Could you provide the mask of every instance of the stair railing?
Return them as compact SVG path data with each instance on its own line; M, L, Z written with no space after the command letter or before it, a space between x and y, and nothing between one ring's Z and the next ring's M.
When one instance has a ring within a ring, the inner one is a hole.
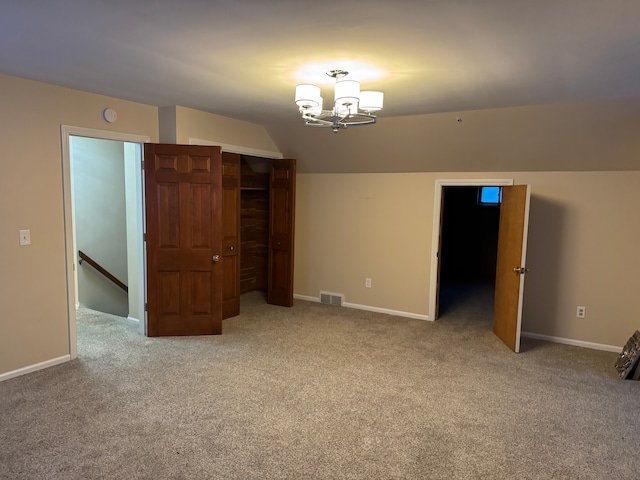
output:
M83 260L84 260L100 273L123 290L128 293L128 287L94 260L79 249L78 253L79 258L79 264L82 265Z

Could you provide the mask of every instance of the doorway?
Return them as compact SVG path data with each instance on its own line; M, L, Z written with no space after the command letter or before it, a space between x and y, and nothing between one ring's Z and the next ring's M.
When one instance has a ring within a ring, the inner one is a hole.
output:
M147 327L149 336L182 335L206 335L222 333L222 319L240 314L240 220L241 154L221 151L221 146L196 145L146 144L144 151L145 198L147 219L146 241L147 261ZM270 159L269 164L269 222L267 300L269 304L291 307L293 303L293 262L296 159Z
M123 153L125 173L130 180L124 188L127 193L126 209L127 223L126 228L128 232L126 241L127 259L127 282L129 287L128 304L129 311L140 317L138 332L145 334L146 325L144 316L145 288L145 270L143 237L144 233L143 192L141 169L142 144L149 141L150 137L62 125L61 131L63 178L63 198L65 229L66 271L68 315L69 347L71 359L77 358L76 307L79 303L78 278L78 271L80 267L79 262L74 214L73 189L73 163L71 159L74 139L91 139L121 142Z
M226 152L222 152L222 205L223 209L222 218L223 245L221 258L223 269L223 319L234 317L240 313L240 296L252 292L263 294L268 304L291 307L293 303L293 254L295 215L295 159L269 159Z
M240 249L240 257L238 263L234 268L238 277L231 286L227 284L228 291L222 297L232 299L237 298L237 308L233 308L223 314L223 319L234 317L241 307L243 298L250 303L257 303L267 302L269 286L269 252L270 212L270 175L272 162L283 159L283 155L279 152L257 149L215 141L193 138L189 138L189 145L219 146L223 154L238 154L240 167L239 175L239 212L237 232ZM226 277L235 278L232 273Z
M493 308L500 213L499 197L490 202L482 198L490 188L499 192L500 187L474 186L448 186L443 188L440 254L440 283L438 303L438 314L440 319L453 318L457 316L478 320L491 319Z
M449 180L436 180L434 199L433 233L429 304L429 318L436 320L448 310L450 314L455 308L464 308L465 302L469 308L486 308L486 302L491 300L495 289L491 285L491 277L495 278L495 256L493 256L493 267L488 267L488 260L481 258L482 252L492 248L490 238L493 233L497 236L497 231L488 233L482 243L476 243L470 249L467 240L477 238L478 232L474 231L471 224L458 221L456 216L464 215L467 219L478 214L477 205L469 204L478 200L471 195L477 195L478 187L489 186L504 186L513 185L513 179L453 179ZM475 222L475 227L482 225L483 230L489 230L494 211L481 214L486 219L479 223ZM449 209L445 208L447 201L447 192L450 192ZM441 307L445 308L440 312Z
M128 250L137 225L132 219L127 205L136 206L135 169L125 168L127 164L135 162L135 149L137 145L115 140L106 140L87 137L69 136L70 148L73 228L77 267L75 271L77 304L90 309L138 321L140 317L135 300L139 289L135 271L130 271L128 260L135 256L135 250L129 254ZM134 158L127 158L133 152Z

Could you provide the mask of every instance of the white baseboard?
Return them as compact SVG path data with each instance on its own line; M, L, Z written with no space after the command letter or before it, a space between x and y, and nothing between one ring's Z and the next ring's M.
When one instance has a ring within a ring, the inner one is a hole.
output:
M414 319L430 321L431 320L428 315L419 314L383 308L344 302L342 306L344 307L392 315ZM294 298L319 303L321 298L295 294L294 294Z
M136 318L129 316L128 315L127 320L137 323L139 323L140 320Z
M294 298L297 299L313 302L320 303L320 299L319 297L315 297L297 294L293 294Z
M30 373L67 362L71 359L70 355L66 355L49 360L25 367L2 374L0 374L0 382L16 377Z
M364 305L356 304L346 302L342 304L344 307L357 309L392 315L421 320L430 321L429 315L418 314L410 312L399 311L390 309L383 308Z
M544 335L527 332L522 332L521 335L523 337L547 341L563 344L575 346L618 353L622 351L622 347L596 343L577 340L567 338Z
M618 353L622 351L622 347L583 341L560 337L539 334L528 332L522 332L520 336L524 337L568 345ZM421 320L431 321L430 317L426 315L412 313L370 306L344 302L343 307L363 310ZM320 303L320 298L304 295L294 294L294 298L302 300Z

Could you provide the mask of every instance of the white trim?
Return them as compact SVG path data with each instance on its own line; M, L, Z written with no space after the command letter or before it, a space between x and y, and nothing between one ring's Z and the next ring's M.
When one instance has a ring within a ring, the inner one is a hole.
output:
M72 126L61 124L61 149L63 204L65 250L67 300L68 330L69 353L70 359L75 359L77 355L77 345L76 314L75 310L76 300L75 287L76 283L74 270L75 252L73 217L71 191L71 166L69 140L69 136L77 136L126 142L142 144L150 142L150 137L146 136ZM144 278L144 274L139 278Z
M430 321L430 317L426 315L383 308L345 302L344 302L342 306L348 308L356 309L391 315L427 321ZM320 303L320 298L296 294L294 294L294 298L297 299Z
M65 125L61 125L62 137L71 135L92 138L120 141L134 143L150 143L150 137L148 136L109 131L79 127Z
M426 315L383 308L356 304L346 302L342 304L344 307L374 312L409 318L415 319L419 320L430 321L430 317Z
M60 357L59 357L25 367L16 370L10 371L0 375L0 382L30 373L67 362L71 360L71 355L65 355Z
M135 324L139 324L140 320L136 318L129 316L128 315L127 320L137 323Z
M230 153L234 153L260 157L274 159L283 159L283 154L279 152L270 151L257 149L214 141L200 139L189 137L189 145L220 146L222 151Z
M521 336L523 337L574 346L618 353L622 351L622 347L583 341L560 337L545 335L522 331ZM422 320L431 321L429 316L398 311L349 303L344 303L343 307L365 310L416 319ZM294 298L296 299L318 303L320 303L320 298L298 294L294 294Z
M513 179L477 179L469 178L467 179L436 179L434 193L434 207L432 231L431 264L430 272L429 307L428 318L435 320L436 308L437 279L438 263L438 251L440 235L440 223L442 211L442 189L446 186L507 186L515 184Z
M620 353L624 347L622 347L583 341L560 337L545 335L522 331L521 336L523 337L552 342L562 344L605 351Z
M313 302L320 303L320 299L319 297L315 297L297 294L295 294L292 296L296 299L308 301Z

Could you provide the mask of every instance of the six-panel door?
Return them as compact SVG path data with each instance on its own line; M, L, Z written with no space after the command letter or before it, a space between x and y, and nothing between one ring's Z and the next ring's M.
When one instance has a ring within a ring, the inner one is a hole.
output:
M145 144L145 178L147 283L148 336L221 334L222 306L222 266L221 262L222 244L221 220L222 216L221 181L221 155L219 147Z

